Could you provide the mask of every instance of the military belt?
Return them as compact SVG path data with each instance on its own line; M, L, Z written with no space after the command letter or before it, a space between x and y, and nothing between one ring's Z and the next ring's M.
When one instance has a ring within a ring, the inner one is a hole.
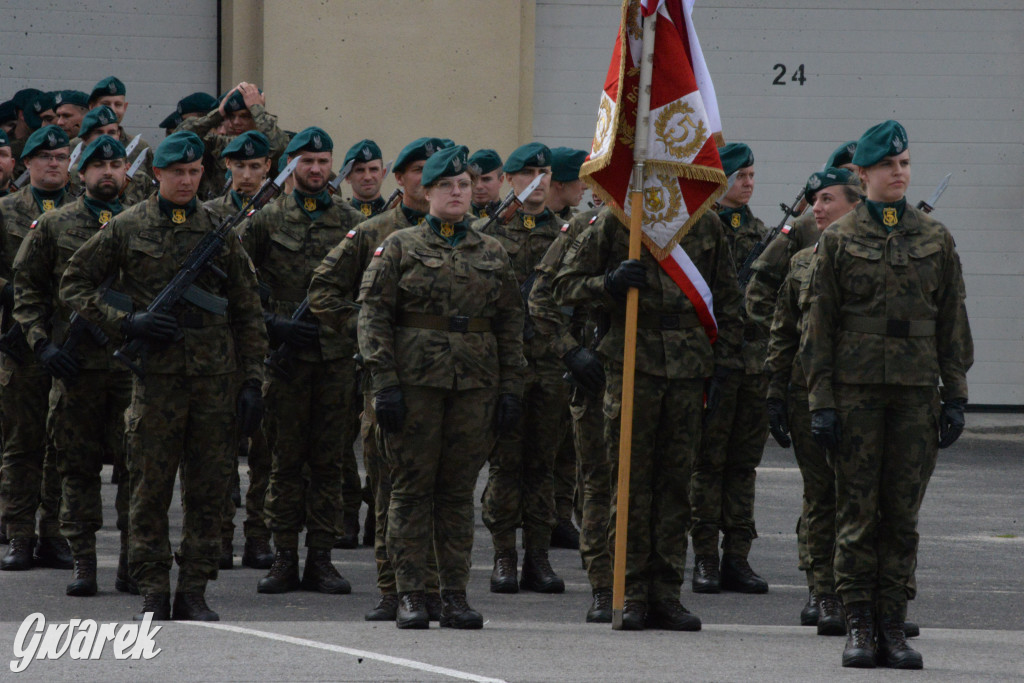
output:
M410 312L403 312L398 315L397 325L407 327L462 333L492 332L492 318L473 318L465 316L444 316Z
M898 320L881 318L854 316L847 316L843 318L841 328L845 331L882 335L899 338L935 336L936 324L934 320Z
M695 313L677 313L669 314L647 313L639 313L638 318L638 329L658 330L665 331L700 327L701 324ZM614 323L620 327L624 327L624 320L616 318Z

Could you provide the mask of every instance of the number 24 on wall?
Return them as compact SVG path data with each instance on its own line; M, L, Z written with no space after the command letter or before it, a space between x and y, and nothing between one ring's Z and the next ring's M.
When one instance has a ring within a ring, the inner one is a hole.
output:
M776 78L772 82L773 85L786 85L785 77L787 72L787 67L783 64L779 63L773 66L773 70L777 72ZM790 80L799 83L802 87L806 80L804 69L804 64L800 64L794 72Z

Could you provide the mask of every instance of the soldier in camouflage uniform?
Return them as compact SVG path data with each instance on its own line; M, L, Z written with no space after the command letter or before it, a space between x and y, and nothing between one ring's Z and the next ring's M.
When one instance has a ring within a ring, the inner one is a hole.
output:
M973 344L965 306L965 290L959 258L951 235L943 225L906 203L905 191L911 177L907 133L899 123L890 120L872 127L859 139L854 157L866 195L865 203L825 230L818 241L809 276L809 307L799 355L807 373L812 435L819 445L832 451L836 475L837 514L834 571L836 587L847 611L848 640L843 655L843 666L874 667L877 662L895 668L922 668L922 656L907 645L903 629L910 582L916 563L918 513L939 449L950 446L962 433L968 392L965 374L973 362Z
M704 378L710 375L714 366L735 367L741 365L741 300L731 253L719 220L710 212L700 217L679 243L693 262L712 293L718 329L714 347L689 298L645 249L639 260L628 259L628 230L608 207L569 245L564 264L552 282L555 302L564 306L604 305L610 313L611 327L597 348L604 362L607 381L603 404L605 443L614 500L617 479L626 293L631 286L640 289L634 405L623 628L636 631L649 626L685 631L700 630L701 622L678 601L684 573L690 512L687 494L693 460L698 446ZM609 517L609 548L614 548L615 508Z
M284 152L291 159L301 157L293 175L296 187L289 201L266 207L242 227L241 238L269 292L264 316L272 348L287 344L292 354L285 366L270 374L265 391L268 409L267 440L271 447L271 471L264 511L276 550L273 564L256 589L261 593L281 593L301 588L332 594L350 594L351 587L330 562L331 549L340 532L338 524L342 502L341 473L343 446L355 440L357 424L351 419L357 395L353 341L331 328L292 316L305 297L312 272L332 247L364 217L347 203L333 201L326 188L333 160L333 141L324 130L313 126L297 134ZM298 542L304 526L308 550L301 582L298 567Z
M701 446L694 464L690 492L693 517L691 532L695 557L692 587L695 593L716 593L723 589L747 593L765 593L768 589L767 583L751 569L747 559L752 541L756 536L754 509L756 468L761 459L766 439L765 380L763 369L767 340L747 319L744 312L743 368L739 371L716 366L710 380ZM737 271L750 251L767 233L767 227L751 213L748 203L754 188L754 159L751 149L743 143L731 143L719 149L725 173L729 178L729 190L719 201L718 216L722 220ZM718 545L721 532L723 555L719 566Z
M13 183L15 179L12 177L15 164L11 143L7 133L0 129L0 199L10 193Z
M119 127L114 110L107 106L101 105L92 109L83 117L79 130L79 137L69 142L73 150L80 143L83 148L102 135L107 135L119 139ZM119 197L120 203L125 207L133 205L142 201L151 195L156 188L151 175L144 170L146 163L150 163L147 151L147 160L123 189ZM76 177L72 181L72 191L77 195L84 191L79 184ZM135 155L135 159L144 152L140 151Z
M11 542L8 552L0 563L2 570L25 570L35 565L64 569L72 569L72 560L68 544L60 535L59 522L60 481L53 449L48 446L45 427L52 377L35 357L25 340L22 327L11 317L14 305L13 262L21 243L40 215L62 206L71 199L67 191L69 150L68 138L58 126L47 126L36 131L27 139L22 153L30 174L29 183L20 190L0 200L0 298L4 311L4 343L7 349L0 358L0 422L4 439L0 496L5 504L4 517ZM38 541L33 552L37 508L40 512Z
M350 203L367 218L377 215L385 209L386 200L381 196L381 187L385 178L385 172L381 150L373 140L365 139L350 147L345 156L343 166L352 161L353 165L345 180L351 185L353 193Z
M481 629L482 615L469 607L466 598L473 539L473 492L479 471L493 444L494 433L503 434L515 428L521 414L523 304L509 258L497 240L469 228L464 217L469 208L471 187L466 146L451 146L435 152L423 167L422 180L430 207L425 224L391 234L378 249L360 284L359 344L375 393L375 412L386 439L386 461L391 473L392 488L387 531L388 551L395 566L399 603L396 625L400 628L428 628L429 617L424 600L431 543L437 554L443 604L441 627Z
M808 302L807 274L814 246L807 246L792 258L786 279L779 293L771 327L769 349L764 369L768 379L767 408L771 432L781 447L786 448L792 443L803 481L803 524L809 561L807 565L813 579L811 590L818 608L815 623L819 635L845 635L845 617L835 591L833 575L833 555L835 540L835 489L834 472L823 450L811 439L805 375L802 366L796 361L802 327L803 312ZM811 176L806 185L806 195L820 231L856 207L859 202L855 177L849 170L829 168ZM748 291L748 314L753 320L756 303L766 307L767 302L755 300ZM801 622L807 621L802 613Z
M503 163L501 157L493 149L479 149L469 157L469 168L473 184L473 193L471 203L470 213L477 218L489 218L501 201L501 190L505 177L503 170Z
M160 192L112 219L73 255L61 283L60 298L114 339L118 334L145 342L144 377L135 376L127 422L127 462L131 489L129 566L144 598L140 619L149 611L154 619L219 620L204 600L207 582L217 577L222 507L228 485L239 431L245 436L256 429L262 414L261 384L267 343L253 266L239 242L230 238L212 263L225 275L221 278L208 268L193 284L200 290L176 306L174 314L146 311L147 306L173 277L195 244L216 227L213 216L194 200L202 172L202 144L197 135L179 132L166 138L156 150L154 164ZM167 511L172 499L175 478L182 462L183 531L181 543L174 555L179 567L173 613L169 599L172 556L169 540ZM114 288L131 297L135 312L127 314L104 303L101 289L110 278ZM239 389L239 367L244 368L244 378Z
M62 481L61 531L70 543L74 561L73 581L66 588L67 595L88 596L97 593L95 532L102 526L101 471L105 455L124 465L124 413L130 401L131 381L129 370L111 356L111 344L97 328L79 332L68 342L70 310L57 296L61 277L72 254L105 223L123 210L117 198L127 170L124 147L112 137L102 136L90 144L81 155L77 167L86 191L82 197L63 207L43 214L23 241L14 263L15 316L46 371L57 379L52 390L57 400L50 413L50 431L57 455L57 467ZM121 552L116 585L120 589L132 589L127 570L128 478L120 478L115 501L118 528L121 532ZM108 302L114 305L116 298L109 295Z
M179 100L173 113L163 119L157 126L166 130L168 135L176 130L185 119L202 117L219 106L219 99L205 92L198 91Z
M116 115L118 123L118 132L115 136L126 147L133 138L124 128L122 124L128 106L125 84L113 75L100 80L90 92L88 102L90 109L102 106L106 106L113 110ZM151 148L143 167L149 177L153 177L153 152ZM150 146L145 140L141 140L135 150L135 156L129 159L129 163Z
M344 332L345 336L354 338L356 334L356 300L363 273L369 265L376 249L393 232L424 223L429 206L420 180L423 167L430 156L443 146L441 139L424 137L413 141L403 148L394 163L394 173L397 184L403 191L402 204L356 226L328 254L314 272L309 289L310 309L325 325ZM380 435L373 408L374 390L365 371L362 378L364 399L361 426L364 465L373 494L375 526L374 543L378 587L380 595L377 605L364 616L367 621L395 621L398 601L394 568L389 556L386 542L388 509L390 505L391 485L390 472L383 459ZM435 557L432 545L429 549L428 570L425 582L427 594L426 603L431 620L440 620L441 604Z
M89 111L88 102L89 97L87 93L75 90L65 90L55 93L55 112L57 116L55 124L61 127L70 139L78 136L82 118Z
M490 581L491 592L514 593L521 588L544 593L562 593L565 589L564 581L551 568L548 556L552 530L555 526L554 491L554 465L556 452L568 425L563 421L568 395L568 386L562 379L564 366L544 337L538 336L528 318L523 337L524 354L528 362L523 394L524 412L521 425L498 440L489 459L488 480L483 499L483 521L491 533L494 546L494 566ZM529 143L514 150L505 161L504 170L517 197L539 175L543 179L508 224L502 225L500 220L480 219L472 227L495 237L509 253L524 300L536 278L536 267L558 234L562 224L546 206L551 174L551 150L541 143ZM524 558L521 577L517 582L516 528L521 525L523 529Z
M23 149L29 136L38 128L38 124L32 118L31 105L36 96L43 94L40 90L33 88L26 88L16 92L11 99L16 113L16 121L13 129L9 134L13 155L16 161L13 177L18 178L26 169L22 155ZM30 126L30 121L35 124Z

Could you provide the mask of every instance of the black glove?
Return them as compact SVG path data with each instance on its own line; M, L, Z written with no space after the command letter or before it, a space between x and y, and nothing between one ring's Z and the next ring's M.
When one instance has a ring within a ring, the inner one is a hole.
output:
M379 426L387 433L399 433L402 429L407 411L400 386L392 386L381 390L375 394L374 409Z
M813 411L811 415L811 430L813 439L822 448L830 451L835 449L842 439L841 426L836 409L827 408Z
M566 353L563 360L573 378L585 391L596 394L604 387L605 377L603 366L596 354L583 346L579 346Z
M646 270L643 264L638 259L628 259L621 262L615 270L605 274L605 287L612 296L619 300L624 300L629 288L646 289L648 285L646 281Z
M732 369L720 366L715 366L712 377L708 381L706 393L706 400L703 418L703 425L706 427L719 407L722 393L725 383L729 376L733 373Z
M784 400L777 398L768 398L766 402L768 415L770 432L776 441L782 448L789 448L792 442L788 432L790 432L786 407Z
M519 423L522 416L522 401L517 395L507 393L499 395L496 413L496 431L499 436L504 436L515 430Z
M305 348L313 345L318 340L318 329L317 324L270 313L263 315L271 342L274 346L286 343L296 348Z
M42 339L35 344L35 354L46 371L55 378L67 380L76 378L80 371L79 361L74 356L48 340Z
M942 404L939 423L940 431L938 448L943 449L953 444L961 435L965 426L964 410L966 405L966 399L958 398L947 401Z
M169 314L146 311L141 311L128 314L124 319L121 326L121 331L127 339L141 338L157 342L168 342L173 340L178 333L177 320Z
M9 282L7 282L0 291L0 306L8 313L12 312L14 301L14 292L13 285Z
M256 432L260 425L264 410L264 404L260 384L255 380L247 380L242 386L237 398L236 411L241 437L250 437Z

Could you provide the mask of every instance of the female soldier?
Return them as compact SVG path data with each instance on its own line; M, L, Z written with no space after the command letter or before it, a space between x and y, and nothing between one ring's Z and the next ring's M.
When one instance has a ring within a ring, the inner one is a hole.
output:
M797 252L790 261L788 275L779 292L772 325L765 371L768 378L767 409L771 433L782 448L788 448L792 440L796 458L803 480L803 520L813 576L812 600L816 597L819 607L816 622L819 635L845 635L845 619L835 591L832 569L832 558L835 540L835 486L833 468L826 461L825 452L811 439L805 374L796 359L802 326L802 310L806 306L808 269L814 249L813 244ZM846 169L828 168L809 177L805 194L819 232L855 208L860 201L854 174Z
M471 181L467 169L467 147L455 146L436 151L423 167L422 181L431 210L422 224L393 233L377 249L360 285L359 344L375 392L375 413L386 438L386 463L391 472L392 494L388 515L387 546L395 568L399 602L397 628L429 628L424 592L430 545L435 546L443 600L441 627L482 628L482 617L466 602L473 534L473 491L481 467L494 442L495 429L500 433L516 426L521 410L523 305L508 256L497 240L469 229L465 217L470 205Z
M878 662L894 668L922 668L922 656L908 646L903 631L910 578L916 565L918 512L940 447L950 446L963 430L967 393L966 374L973 362L973 346L965 305L965 288L953 238L944 226L906 203L905 191L911 177L907 133L901 124L890 120L872 127L859 139L855 157L867 202L825 230L819 240L811 266L806 330L801 341L800 356L807 376L812 438L833 453L837 496L835 583L847 612L848 639L843 655L843 666L871 668L876 664L876 617Z

